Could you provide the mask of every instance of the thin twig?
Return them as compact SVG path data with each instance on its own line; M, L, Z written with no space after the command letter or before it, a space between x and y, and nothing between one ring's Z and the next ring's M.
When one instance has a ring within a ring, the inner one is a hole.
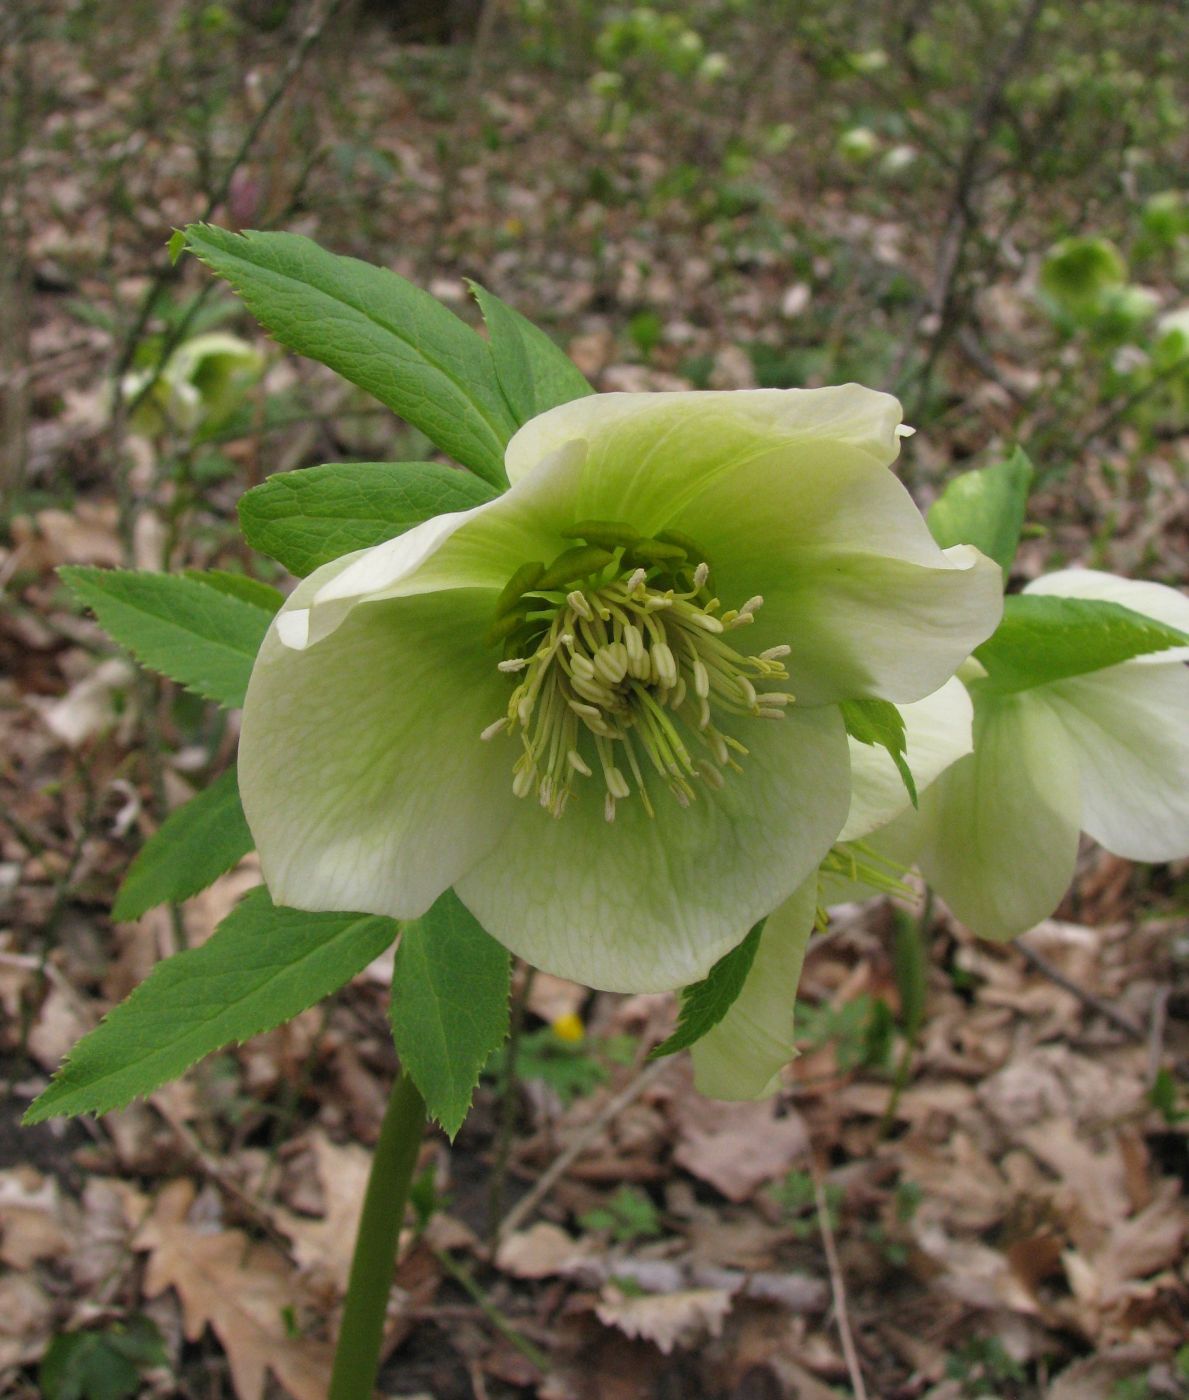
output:
M1073 995L1124 1032L1131 1038L1141 1043L1147 1040L1146 1031L1111 1004L1072 980L1022 940L1017 940L1017 946L1027 961L1046 977Z
M503 1219L498 1236L500 1240L519 1227L532 1213L591 1142L623 1111L640 1097L669 1067L672 1058L664 1058L647 1064L621 1092L605 1104L603 1108L580 1132L555 1160L532 1188Z
M821 1235L828 1268L833 1304L842 1348L854 1394L855 1400L867 1400L867 1394L859 1359L850 1326L844 1281L837 1252L833 1230L829 1217L829 1209L820 1175L813 1169L813 1180L819 1230Z
M963 260L969 234L977 219L973 194L980 175L984 149L989 140L1010 77L1029 49L1045 0L1030 0L1017 34L990 75L971 120L968 137L959 158L938 254L937 270L931 290L918 305L914 319L888 380L893 392L901 392L907 383L906 373L916 337L927 314L938 318L923 365L914 375L920 385L926 384L941 352L953 331L955 318L954 284Z

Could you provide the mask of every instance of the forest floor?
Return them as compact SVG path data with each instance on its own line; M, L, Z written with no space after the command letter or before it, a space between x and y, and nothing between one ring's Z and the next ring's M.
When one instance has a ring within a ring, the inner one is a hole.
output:
M810 124L797 162L759 155L724 206L708 211L665 180L727 138L685 116L620 145L522 55L403 44L380 27L319 35L303 70L284 76L296 52L266 32L244 31L231 77L197 39L170 56L155 29L73 33L65 3L27 47L31 100L21 156L22 273L6 314L10 431L20 402L20 479L10 476L0 615L0 1063L0 1393L321 1399L363 1183L395 1063L385 1011L391 956L284 1028L223 1053L123 1113L21 1129L18 1118L74 1042L172 950L201 943L260 875L251 857L185 906L114 924L108 914L121 873L164 814L231 758L236 727L168 684L141 680L55 579L60 564L256 567L235 534L235 499L267 474L323 461L423 457L425 441L309 363L282 356L216 288L189 324L228 324L271 357L237 427L202 445L116 434L110 415L112 367L136 365L211 281L191 259L170 272L163 244L188 219L293 229L405 273L467 316L463 275L474 275L551 330L600 390L896 380L899 344L938 333L915 289L929 287L947 231L945 173L875 193L829 163L829 138ZM673 997L596 994L539 973L519 990L525 1016L513 1082L496 1063L455 1143L431 1132L394 1290L381 1388L387 1396L623 1400L648 1397L1127 1400L1189 1395L1185 1076L1189 1062L1189 865L1141 869L1087 844L1062 909L1013 946L980 943L935 903L904 913L885 901L841 908L810 949L801 986L803 1047L776 1099L728 1106L695 1095L687 1059L646 1060L675 1020ZM1025 238L979 289L978 337L955 331L907 396L919 433L907 444L903 475L925 505L951 466L991 460L1016 440L1046 444L1019 578L1075 561L1185 586L1189 438L1131 422L1127 404L1092 397L1056 436L1051 404L1078 373L1036 317L1031 249ZM901 918L920 918L930 961L923 1029L907 1041L892 945ZM237 142L276 88L283 99L241 159ZM39 1373L48 1347L75 1380Z

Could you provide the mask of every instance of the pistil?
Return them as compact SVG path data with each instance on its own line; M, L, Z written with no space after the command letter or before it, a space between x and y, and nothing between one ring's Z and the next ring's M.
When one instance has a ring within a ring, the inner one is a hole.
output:
M636 793L648 815L655 815L648 784L659 781L683 807L697 799L700 787L718 790L725 785L724 768L740 771L736 757L746 757L747 748L715 723L718 715L780 720L795 697L773 686L789 680L783 661L790 648L781 645L751 656L732 647L727 635L751 623L764 600L759 595L726 612L711 591L711 570L692 541L674 534L647 540L618 522L585 522L568 533L582 543L565 550L552 564L525 564L500 595L489 639L505 644L499 669L516 680L505 715L482 731L485 741L507 732L519 740L521 752L513 764L513 791L520 797L534 795L553 816L560 817L579 784L601 778L605 818L614 821L618 803Z

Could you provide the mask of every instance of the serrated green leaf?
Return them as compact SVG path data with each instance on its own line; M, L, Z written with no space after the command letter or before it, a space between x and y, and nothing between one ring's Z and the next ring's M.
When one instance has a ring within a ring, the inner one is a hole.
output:
M434 463L351 463L324 465L275 475L243 495L238 506L241 525L248 544L281 562L289 571L301 577L340 555L383 542L438 514L469 509L495 497L496 490L473 474Z
M93 611L108 633L146 667L165 675L198 694L228 707L241 706L253 663L270 621L270 612L194 579L160 573L65 566L58 571L74 596Z
M134 859L122 884L111 914L117 920L136 919L149 909L166 902L180 902L201 891L253 849L253 839L245 819L238 791L236 769L232 766L203 791L169 815L158 831L148 840Z
M1026 453L1018 447L1006 461L961 474L951 479L928 511L927 522L934 539L943 549L958 544L970 544L1000 564L1006 578L1010 571L1021 536L1034 470Z
M510 961L507 951L485 932L452 890L445 892L425 915L404 927L395 962L390 1013L395 1044L404 1070L411 1076L425 1102L428 1112L453 1139L467 1114L481 1070L507 1035Z
M223 570L184 569L183 576L194 581L240 599L271 614L275 614L284 602L284 596L280 590L271 585L245 575Z
M1003 694L1019 692L1066 678L1117 665L1136 656L1189 645L1189 635L1113 602L1027 593L1007 597L1003 619L993 636L973 653L989 674L975 683Z
M158 965L142 984L76 1045L48 1087L30 1107L23 1121L31 1125L52 1117L112 1111L174 1079L204 1056L286 1022L341 986L385 950L395 937L397 925L390 919L351 913L312 913L274 906L262 887L251 892L201 947L177 954Z
M429 437L439 447L495 485L506 485L503 448L517 425L506 406L488 346L479 335L433 297L388 270L329 253L304 237L287 233L233 232L207 225L189 225L185 231L188 249L231 284L261 323L284 346L323 363L374 396Z
M546 334L520 313L473 280L467 281L479 305L489 332L491 352L500 385L516 423L522 424L551 408L591 394L595 391L571 360Z
M918 796L914 779L906 759L907 739L903 717L895 705L885 700L869 698L842 702L841 708L848 735L862 744L883 746L893 761L904 784L914 808L918 805Z
M740 994L755 959L765 920L751 929L743 941L717 961L704 979L682 990L678 1024L672 1035L651 1051L649 1058L654 1059L673 1054L696 1043L724 1018Z

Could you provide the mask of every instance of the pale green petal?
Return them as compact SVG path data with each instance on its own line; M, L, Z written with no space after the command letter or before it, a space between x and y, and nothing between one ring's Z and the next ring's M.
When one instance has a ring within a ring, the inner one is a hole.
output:
M972 751L972 703L962 682L953 677L936 692L922 700L900 707L906 731L906 760L920 795L949 766ZM852 796L847 821L838 839L842 842L859 840L887 824L912 805L905 784L886 749L851 739Z
M1172 588L1157 583L1127 579L1097 570L1079 568L1059 571L1044 575L1027 585L1023 592L1112 602L1189 634L1189 598ZM1158 665L1189 660L1189 646L1145 654L1132 659L1137 663Z
M649 819L636 795L620 803L614 823L603 820L601 787L595 778L577 791L560 821L526 799L504 824L491 851L456 881L456 890L481 923L512 950L544 970L603 989L625 991L664 990L694 983L756 922L789 896L822 860L844 820L849 799L848 750L840 713L834 708L794 709L781 722L741 721L734 731L752 751L721 791L707 789L685 810L657 783L650 786L657 817ZM505 753L506 774L510 774L512 742L496 740L491 746Z
M883 469L895 459L899 449L900 404L892 397L854 384L821 389L596 395L559 406L525 424L507 445L506 466L513 484L534 471L543 458L574 440L589 446L579 502L580 519L626 519L647 534L664 526L713 481L753 462L768 474L827 464L840 467L855 459Z
M537 471L494 500L466 511L441 514L389 541L351 556L351 562L312 594L301 617L294 611L285 637L286 645L307 646L330 634L358 603L458 589L500 590L521 565L538 560L546 564L572 542L560 533L574 522L574 501L585 451L581 444L570 444L541 462ZM491 620L490 614L475 636L479 642Z
M923 875L961 921L983 937L1009 938L1028 929L1053 912L1071 881L1076 863L1081 807L1076 754L1061 721L1031 694L990 701L976 699L973 753L949 767L921 798L920 823L922 839L919 862Z
M1143 665L1137 660L1056 683L1035 693L1062 723L1075 749L1081 776L1082 805L1081 826L1112 853L1134 860L1167 861L1189 855L1189 672L1183 664Z
M997 564L969 546L957 546L940 553L935 567L877 555L808 549L798 552L786 568L783 579L766 587L765 605L747 639L764 647L783 640L793 648L787 663L791 689L803 703L814 704L865 696L909 704L939 690L973 649L993 632L1002 614L1002 574Z
M795 1055L795 1002L802 966L814 925L817 899L816 876L805 881L766 921L753 964L741 992L723 1020L691 1048L697 1090L709 1097L729 1100L758 1099L770 1096L780 1088L780 1071Z
M268 885L276 902L310 910L351 910L406 918L418 916L465 868L489 850L513 803L508 758L478 736L507 706L507 685L495 669L491 653L476 643L490 614L490 593L463 590L361 605L329 636L307 650L295 650L280 641L277 629L345 564L341 559L316 572L300 586L265 639L248 688L240 746L239 786Z

